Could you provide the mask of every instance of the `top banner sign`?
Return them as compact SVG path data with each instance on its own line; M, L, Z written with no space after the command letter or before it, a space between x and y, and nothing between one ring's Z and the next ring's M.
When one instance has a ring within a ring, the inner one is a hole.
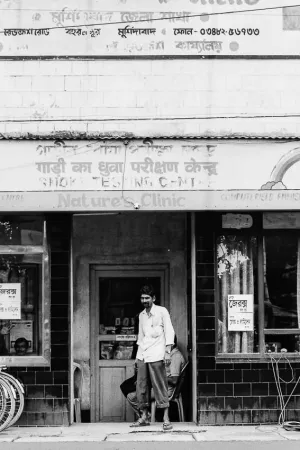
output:
M299 34L300 28L300 8L298 0L153 0L149 2L138 0L71 0L44 2L37 0L11 0L0 3L0 57L142 57L174 57L191 56L196 57L283 56L300 56Z

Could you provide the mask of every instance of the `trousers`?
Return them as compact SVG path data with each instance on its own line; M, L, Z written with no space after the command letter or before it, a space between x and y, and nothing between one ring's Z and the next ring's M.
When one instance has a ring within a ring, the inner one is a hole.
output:
M141 410L150 407L151 399L151 385L153 390L153 394L158 408L169 408L167 375L164 362L163 360L154 362L146 362L139 360L137 362L137 380L136 389L138 408Z

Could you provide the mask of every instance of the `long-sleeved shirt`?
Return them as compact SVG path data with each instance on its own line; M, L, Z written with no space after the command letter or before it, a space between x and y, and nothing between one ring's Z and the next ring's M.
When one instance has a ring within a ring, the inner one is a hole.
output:
M164 307L153 304L148 315L145 309L139 314L139 331L137 344L138 346L137 359L147 362L153 362L163 360L165 354L166 346L174 344L174 335L175 335L168 310Z

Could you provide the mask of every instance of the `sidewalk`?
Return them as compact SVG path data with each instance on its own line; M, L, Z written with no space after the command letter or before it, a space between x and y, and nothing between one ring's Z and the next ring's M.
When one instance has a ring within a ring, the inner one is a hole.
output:
M69 427L12 427L0 433L0 444L4 442L24 443L33 442L124 442L178 441L195 442L217 442L224 441L228 442L247 441L300 441L300 432L294 431L287 431L278 425L236 426L198 426L194 424L186 423L173 423L174 427L172 432L162 432L161 423L153 424L149 427L137 428L130 428L129 423L94 423L92 424L74 424Z

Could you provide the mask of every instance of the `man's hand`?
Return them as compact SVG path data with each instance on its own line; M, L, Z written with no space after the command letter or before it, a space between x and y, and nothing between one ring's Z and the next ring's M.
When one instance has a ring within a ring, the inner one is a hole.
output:
M171 361L171 357L170 352L169 354L166 350L164 358L165 365L168 365L166 366L170 365Z

